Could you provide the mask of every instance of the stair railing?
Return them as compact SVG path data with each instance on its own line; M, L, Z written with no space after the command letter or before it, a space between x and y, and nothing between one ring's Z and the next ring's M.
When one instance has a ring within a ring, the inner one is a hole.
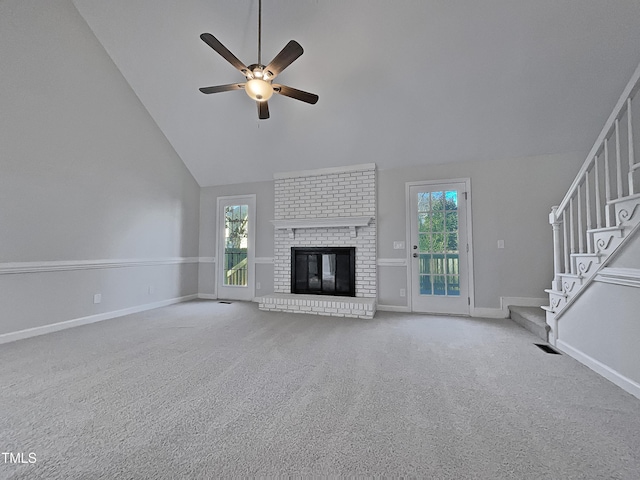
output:
M635 194L638 189L638 179L634 176L640 169L640 162L636 163L634 155L634 129L632 119L633 100L640 87L640 66L639 64L606 123L560 205L553 207L548 219L553 228L554 262L554 279L551 286L554 291L562 292L562 275L581 275L573 256L577 254L598 255L598 246L593 244L593 236L589 233L593 229L616 228L617 222L613 215L615 202Z

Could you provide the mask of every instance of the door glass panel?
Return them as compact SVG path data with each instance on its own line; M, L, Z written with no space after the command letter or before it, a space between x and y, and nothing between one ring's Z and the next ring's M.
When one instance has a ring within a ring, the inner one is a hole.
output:
M444 193L442 192L432 192L431 195L432 203L431 201L432 209L435 210L444 210Z
M431 278L429 275L420 275L420 294L423 295L431 295L432 291L432 287Z
M418 196L418 211L421 212L426 212L430 210L430 195L427 191L427 193L419 193Z
M447 295L452 296L459 296L460 294L459 276L455 275L457 276L447 276Z
M420 295L460 296L459 276L458 203L458 192L453 190L438 192L423 192L418 194L418 233L419 257Z
M247 286L247 259L248 237L247 227L248 221L248 205L234 205L232 206L226 206L224 211L225 219L225 238L224 261L224 273L223 284L227 286Z
M419 248L421 252L430 252L431 250L431 235L429 234L419 234Z
M425 274L429 274L430 272L430 267L431 255L427 254L420 254L419 265L419 274L423 275Z
M445 279L446 277L442 275L435 275L437 276L433 276L433 294L439 296L446 295L446 283Z
M429 214L427 213L419 213L418 216L419 217L418 228L419 232L430 232L431 230L431 218Z
M446 201L445 205L447 210L456 210L457 208L458 202L457 191L447 191L445 194Z
M450 211L446 213L446 231L451 232L457 232L458 230L458 212L456 211Z

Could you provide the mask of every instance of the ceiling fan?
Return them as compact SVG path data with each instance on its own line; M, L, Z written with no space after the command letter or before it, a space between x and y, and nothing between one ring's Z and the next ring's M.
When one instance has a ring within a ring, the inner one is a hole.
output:
M258 11L258 59L257 63L246 66L222 44L219 40L209 33L204 33L199 36L202 40L244 75L246 79L246 83L237 83L200 88L201 93L208 94L244 89L248 96L257 102L258 119L269 119L268 99L275 93L311 104L315 104L319 99L318 95L299 90L285 85L274 84L272 80L304 53L299 43L293 40L289 41L270 63L266 66L261 63L261 24L262 0L259 0Z

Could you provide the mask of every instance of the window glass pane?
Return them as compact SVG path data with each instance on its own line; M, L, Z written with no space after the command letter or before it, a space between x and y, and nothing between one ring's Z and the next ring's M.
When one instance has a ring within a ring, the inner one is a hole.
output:
M418 228L420 232L430 232L431 230L431 219L429 214L427 213L419 213L418 216Z
M458 235L455 233L449 233L446 237L446 251L449 253L457 253L459 250L458 239Z
M421 212L426 212L430 211L430 195L427 191L422 193L418 193L418 211Z
M420 275L420 294L423 295L432 295L431 277L428 275Z
M434 233L432 237L432 243L431 248L432 246L432 252L444 252L445 250L445 235L442 233Z
M445 256L442 254L433 254L431 261L430 273L445 274Z
M449 274L459 274L459 262L458 255L447 254L446 267L446 273Z
M449 275L451 276L447 276L447 295L452 296L459 296L460 294L459 276L453 276Z
M428 274L430 273L430 269L431 255L427 254L420 254L419 259L419 273L422 274Z
M448 210L453 210L457 209L458 200L457 191L447 191L445 194L445 208Z
M419 251L422 252L431 252L431 235L429 234L419 234Z
M442 192L433 192L431 193L432 199L432 209L435 210L444 210L444 193Z
M247 230L248 210L248 205L237 205L233 206L226 206L224 210L225 230L224 270L223 285L242 286L247 286L247 252L248 234Z
M454 232L458 230L458 214L457 210L452 212L447 212L446 215L446 230L450 232Z
M446 295L446 277L443 275L433 275L433 294L435 295L442 296Z
M445 232L445 215L443 211L434 211L432 214L432 228L433 232Z

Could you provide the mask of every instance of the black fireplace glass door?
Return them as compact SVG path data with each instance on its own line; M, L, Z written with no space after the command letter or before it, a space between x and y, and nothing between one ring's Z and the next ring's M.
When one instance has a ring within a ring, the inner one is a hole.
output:
M307 255L308 263L308 288L311 290L317 290L322 288L320 273L320 268L319 255Z
M322 291L326 293L334 293L336 288L336 281L335 277L336 271L336 254L322 254Z
M344 248L339 247L327 248L306 248L292 247L292 293L309 293L313 294L355 296L355 272L354 263L355 249L350 247Z
M309 269L308 267L309 263L309 255L305 254L299 254L295 256L295 273L294 283L296 291L303 291L308 289Z
M337 295L345 295L349 294L351 289L350 268L350 255L336 255L336 264L335 289Z

